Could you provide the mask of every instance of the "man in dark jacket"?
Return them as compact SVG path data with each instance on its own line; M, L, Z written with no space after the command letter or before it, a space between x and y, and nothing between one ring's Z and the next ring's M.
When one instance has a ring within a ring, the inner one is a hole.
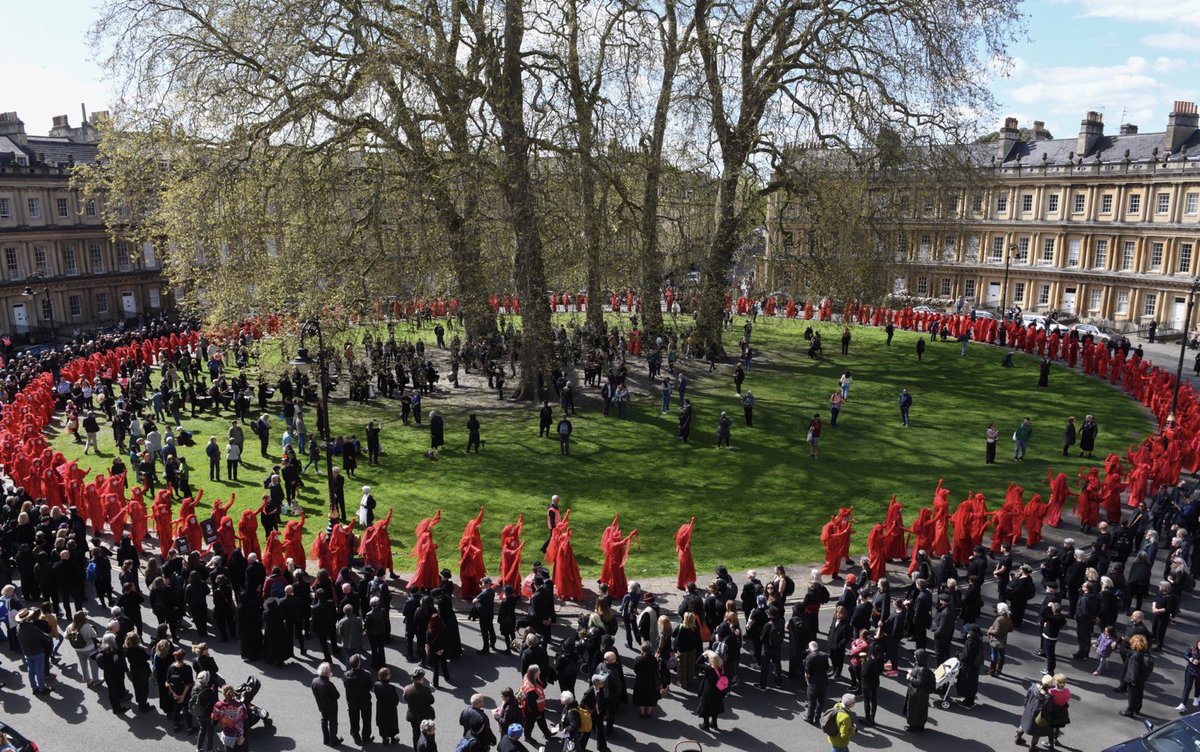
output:
M496 638L494 621L495 603L495 591L492 587L492 582L490 578L484 577L481 582L482 590L474 599L474 603L477 609L477 617L479 622L482 647L478 652L482 654L489 653L494 647Z
M1144 614L1141 610L1132 612L1129 622L1121 636L1118 647L1122 657L1123 664L1127 663L1131 655L1130 640L1136 635L1141 635L1149 642L1151 638L1151 633L1144 623ZM1124 678L1125 672L1123 667L1121 674L1122 678L1115 691L1122 692L1127 691L1127 684Z
M16 629L18 641L30 680L33 695L43 695L51 692L46 683L46 668L53 646L51 639L39 626L42 614L40 609L34 606L20 611L16 618L17 622Z
M343 740L337 736L338 714L338 701L341 696L336 686L332 681L332 666L328 663L322 663L318 669L318 676L311 682L311 687L321 718L321 727L323 742L326 746L337 747Z
M939 665L948 659L951 651L958 611L951 603L951 598L949 594L943 594L938 597L937 606L932 618L933 636L936 658Z
M1093 583L1088 582L1083 585L1083 591L1079 598L1074 611L1074 617L1076 622L1077 642L1077 650L1072 656L1076 659L1082 659L1086 658L1090 650L1092 634L1098 621L1100 610L1100 600Z
M412 731L412 739L414 750L421 736L421 722L425 720L431 720L435 717L434 704L434 694L427 681L425 671L421 668L412 673L413 683L403 689L403 700L407 706L406 719L410 724Z
M808 654L804 661L804 674L807 685L806 696L807 704L806 721L813 725L818 724L827 690L830 664L828 655L819 650L819 644L815 641L810 641L808 645Z
M318 589L313 593L311 616L311 625L312 633L317 637L326 662L332 662L332 653L337 650L336 626L337 620L337 612L331 600L327 598L323 589Z
M370 609L364 619L364 626L370 650L372 670L377 671L386 665L385 654L385 648L389 633L390 625L389 614L379 597L372 597L370 601Z
M485 695L476 693L470 699L470 704L460 712L459 722L462 727L464 737L473 737L477 742L480 751L489 749L497 743L497 739L491 728L484 706L486 699Z
M531 626L541 637L543 642L549 642L552 622L556 619L552 580L546 579L530 599L529 614Z
M914 641L914 649L926 649L927 632L932 622L933 603L932 594L929 590L927 582L922 579L917 579L914 584L916 589L916 594L912 597L910 606L911 620L911 635Z
M343 677L349 713L351 733L356 745L371 743L371 711L373 680L372 673L361 667L361 656L356 655L351 657L348 668Z

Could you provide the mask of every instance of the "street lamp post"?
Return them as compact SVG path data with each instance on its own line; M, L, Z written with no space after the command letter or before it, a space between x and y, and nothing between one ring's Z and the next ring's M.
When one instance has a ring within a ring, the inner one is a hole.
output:
M1170 410L1167 422L1172 425L1175 420L1186 352L1188 328L1190 324L1195 301L1195 297L1200 288L1200 275L1193 282L1187 302L1185 319L1181 338L1180 351Z
M1005 257L1005 267L1002 288L1001 315L1002 320L1007 320L1007 287L1012 254L1016 251L1016 244L1010 244L1008 248L1008 252Z
M42 293L45 297L44 300L50 301L48 321L48 326L50 333L50 341L52 346L54 345L56 338L53 309L53 302L50 298L50 292L45 275L39 272L35 272L27 277L27 282L38 282L42 283ZM37 306L38 299L38 293L31 284L27 284L22 293L23 296L31 298L34 311L35 322L42 315Z
M300 331L301 343L296 356L290 364L305 375L311 373L313 362L304 343L306 334L315 334L318 342L318 350L316 363L319 386L318 429L325 450L328 500L332 512L334 505L332 446L329 417L329 393L330 389L328 365L322 332L319 323L316 319L311 319L303 323Z

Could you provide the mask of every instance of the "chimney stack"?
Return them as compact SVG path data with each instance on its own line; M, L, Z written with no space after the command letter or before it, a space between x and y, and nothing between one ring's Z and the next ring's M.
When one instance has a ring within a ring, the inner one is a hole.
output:
M1089 156L1098 142L1103 136L1103 129L1102 114L1090 110L1082 122L1078 139L1076 153L1081 158Z
M21 146L26 145L26 136L24 128L24 123L20 119L17 112L5 112L0 114L0 136L6 136L15 143Z
M66 115L53 116L52 123L52 127L49 133L50 137L69 137L71 133L71 128L69 124L69 117Z
M1032 129L1032 138L1036 141L1051 140L1051 133L1046 129L1044 121L1034 121Z
M1013 149L1020 140L1020 136L1017 119L1013 117L1006 117L1003 127L999 129L998 152L998 161L1002 163L1008 160L1009 156Z
M1121 124L1119 133L1123 136L1128 135L1136 135L1138 132L1138 126L1130 123Z
M1200 117L1197 113L1197 107L1194 102L1186 101L1175 101L1172 111L1169 116L1165 140L1165 148L1168 155L1176 153L1192 136L1200 123Z

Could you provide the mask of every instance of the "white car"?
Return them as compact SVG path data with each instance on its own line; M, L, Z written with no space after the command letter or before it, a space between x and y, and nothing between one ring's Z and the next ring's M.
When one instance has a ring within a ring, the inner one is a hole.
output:
M1022 326L1028 327L1031 323L1036 325L1037 328L1046 330L1049 334L1057 331L1061 335L1065 335L1070 331L1067 327L1060 324L1043 316L1035 314L1023 314L1021 317Z
M913 312L919 314L939 314L943 312L926 305L922 305L913 307Z
M1093 324L1077 323L1070 328L1076 332L1081 340L1088 335L1092 336L1094 342L1101 343L1106 343L1111 339L1111 335L1107 333L1099 327Z
M989 311L984 309L976 309L972 312L976 319L997 319L996 315Z

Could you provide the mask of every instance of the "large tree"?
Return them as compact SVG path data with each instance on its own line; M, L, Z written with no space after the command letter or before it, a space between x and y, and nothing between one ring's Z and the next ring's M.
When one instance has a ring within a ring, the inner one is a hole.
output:
M716 227L702 273L697 329L705 344L721 350L722 319L733 259L749 228L737 193L744 175L761 161L776 162L785 143L795 143L797 133L822 146L848 149L872 142L883 129L915 137L956 139L968 121L964 114L981 110L990 102L983 67L1004 53L1012 25L1019 17L1018 0L745 0L697 0L695 14L701 86L717 150L718 191L715 203ZM777 190L780 186L768 183L763 190Z

